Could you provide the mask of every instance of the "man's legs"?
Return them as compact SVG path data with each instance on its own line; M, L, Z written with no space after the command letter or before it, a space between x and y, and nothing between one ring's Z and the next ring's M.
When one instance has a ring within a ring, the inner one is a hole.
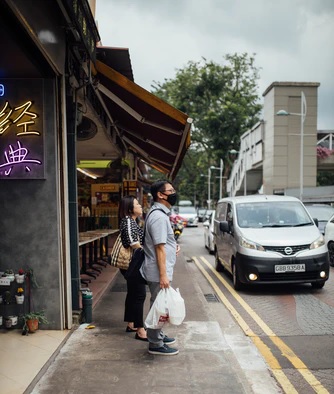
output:
M163 343L164 334L163 334L161 329L153 329L147 328L147 336L149 343L149 347L152 348L158 348L163 346L164 342ZM150 306L151 308L160 290L160 283L158 282L148 282L148 284L150 291L151 295L150 302Z

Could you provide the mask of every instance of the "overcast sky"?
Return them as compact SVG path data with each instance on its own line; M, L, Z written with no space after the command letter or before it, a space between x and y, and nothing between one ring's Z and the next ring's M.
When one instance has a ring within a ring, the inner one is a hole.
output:
M260 68L259 92L260 96L273 81L319 82L318 95L318 129L334 129L334 0L141 0L96 0L96 17L103 46L124 47L129 48L132 66L136 83L149 90L153 81L162 82L175 76L176 70L184 68L190 60L199 61L202 57L222 64L224 54L243 53L256 54L256 67Z

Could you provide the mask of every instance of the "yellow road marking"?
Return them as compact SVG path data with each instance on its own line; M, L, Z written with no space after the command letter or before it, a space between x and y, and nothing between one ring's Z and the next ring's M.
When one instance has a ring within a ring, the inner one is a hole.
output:
M212 266L203 256L200 257L203 262L211 271L230 293L239 303L243 308L252 318L269 338L282 353L282 355L286 357L313 389L316 393L323 394L329 394L329 393L309 370L307 367L291 349L283 342L255 312L227 282ZM195 256L193 258L198 268L206 273L202 268ZM249 332L244 331L249 337L251 332L254 337L255 336L251 329L247 326L249 328ZM266 354L264 356L269 365L273 368L268 360L270 357ZM211 279L210 275L205 275L206 277ZM293 391L285 391L289 393ZM222 293L223 297L226 298ZM259 349L263 355L260 348ZM220 293L220 290L217 285ZM284 375L287 380L286 376Z

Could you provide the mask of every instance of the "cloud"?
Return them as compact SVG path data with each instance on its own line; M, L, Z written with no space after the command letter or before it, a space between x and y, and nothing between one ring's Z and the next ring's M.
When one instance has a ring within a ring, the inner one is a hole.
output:
M259 95L274 81L320 82L318 93L318 129L334 129L334 80L333 76L334 62L333 40L334 34L334 0L282 0L278 1L262 0L165 0L160 1L152 0L97 0L96 16L103 45L129 47L135 81L149 91L153 81L162 82L166 79L173 78L177 69L183 68L190 60L199 61L202 57L221 63L225 54L232 53L256 53L256 66L260 68Z

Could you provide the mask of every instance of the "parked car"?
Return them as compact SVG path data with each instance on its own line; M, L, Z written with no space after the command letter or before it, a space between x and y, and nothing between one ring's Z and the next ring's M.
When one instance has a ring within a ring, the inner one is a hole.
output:
M311 216L315 221L318 227L322 234L326 233L325 232L325 226L333 214L334 216L334 207L331 206L327 204L305 204L306 209L307 209Z
M179 206L175 207L173 211L174 211L187 221L186 223L186 227L197 227L198 225L198 218L196 208L193 206Z
M204 222L206 218L206 216L207 208L198 208L197 213L198 217L198 221L200 222Z
M219 200L215 213L214 234L216 265L217 271L227 270L232 274L234 287L236 291L246 284L254 285L261 284L311 283L312 287L318 289L323 287L329 275L329 263L328 250L323 236L317 227L303 204L295 197L282 196L252 195L226 198Z
M214 254L215 250L214 241L213 230L214 232L214 216L215 218L214 212L211 212L211 213L208 219L203 223L204 233L204 240L205 248L207 248L210 254Z
M325 241L328 248L329 253L330 265L333 266L334 266L334 213L333 216L330 218L325 227Z

